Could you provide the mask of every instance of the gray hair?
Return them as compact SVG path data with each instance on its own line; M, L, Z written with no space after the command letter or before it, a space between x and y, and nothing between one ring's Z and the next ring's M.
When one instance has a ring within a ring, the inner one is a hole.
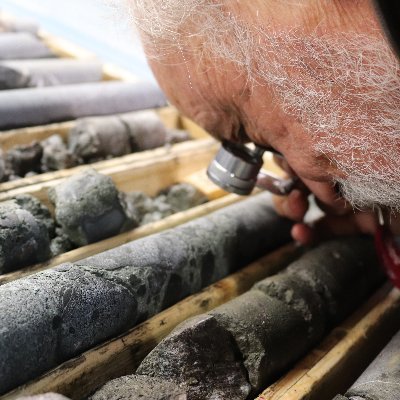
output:
M230 12L226 6L234 0L129 0L133 17L142 36L149 46L149 57L157 57L189 49L193 56L219 65L218 60L228 61L237 67L238 74L245 74L247 85L267 85L272 89L287 115L295 117L314 140L314 149L317 154L326 156L344 174L346 178L334 177L333 181L339 183L346 198L356 207L372 207L377 204L400 210L400 72L398 60L377 28L373 35L337 32L305 34L295 27L290 30L277 30L265 25L264 21L256 21L250 26L237 15Z

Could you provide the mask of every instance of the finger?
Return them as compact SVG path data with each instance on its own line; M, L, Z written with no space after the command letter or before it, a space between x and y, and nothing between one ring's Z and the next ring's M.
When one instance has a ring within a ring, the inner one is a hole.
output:
M275 207L278 213L283 216L295 221L301 221L304 217L307 211L309 206L308 201L307 194L295 188L288 196L274 196Z
M305 246L311 244L316 241L315 238L315 231L309 226L303 223L294 224L291 230L291 235L293 239L294 240L298 243Z

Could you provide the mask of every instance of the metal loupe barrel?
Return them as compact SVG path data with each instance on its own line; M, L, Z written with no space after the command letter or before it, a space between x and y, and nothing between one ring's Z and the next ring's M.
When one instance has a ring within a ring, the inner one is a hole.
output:
M263 152L257 150L253 151L245 146L233 144L225 141L207 171L208 177L216 184L227 191L241 195L246 195L250 194L256 185L259 172L263 164L262 156Z

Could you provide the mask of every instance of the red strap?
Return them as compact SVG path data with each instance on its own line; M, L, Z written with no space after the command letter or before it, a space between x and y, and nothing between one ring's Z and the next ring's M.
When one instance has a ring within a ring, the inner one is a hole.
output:
M375 245L378 255L385 270L387 274L393 283L396 287L400 288L400 248L396 245L393 234L389 230L382 226L378 228L378 229L375 235Z

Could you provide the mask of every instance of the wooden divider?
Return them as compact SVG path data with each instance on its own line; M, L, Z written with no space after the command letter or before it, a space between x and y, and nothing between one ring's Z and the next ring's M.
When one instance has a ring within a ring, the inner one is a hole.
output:
M116 377L133 373L144 357L177 325L186 319L214 308L249 290L254 283L279 271L300 254L301 250L293 243L273 252L238 272L210 286L199 293L189 297L115 339L88 351L80 356L61 365L52 371L0 398L9 400L16 399L20 396L37 394L51 391L64 394L75 400L82 399L107 381Z
M349 318L342 324L331 332L326 339L297 364L291 371L262 393L256 400L331 400L337 394L344 393L349 386L361 375L364 370L390 339L393 334L400 329L400 291L387 283L380 289L362 306Z

